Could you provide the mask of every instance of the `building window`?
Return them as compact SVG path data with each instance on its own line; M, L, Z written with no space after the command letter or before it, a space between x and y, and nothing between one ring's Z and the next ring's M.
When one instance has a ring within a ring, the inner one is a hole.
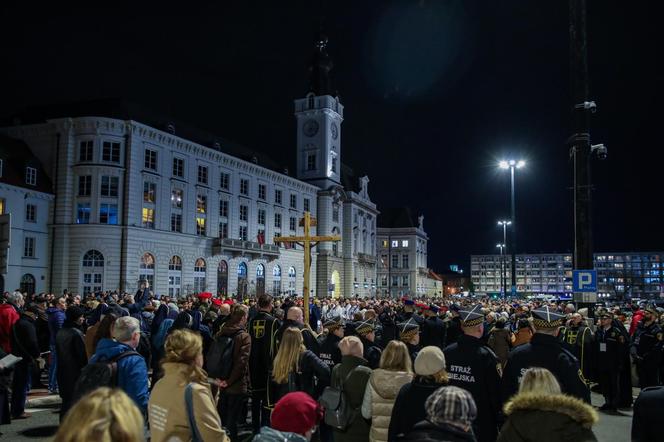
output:
M19 289L22 293L26 293L30 295L35 294L36 288L36 281L33 275L29 274L25 274L21 277Z
M247 226L239 226L239 239L245 241L249 240L248 239L248 235Z
M118 197L119 178L114 176L101 176L101 188L100 192L102 197Z
M279 213L275 213L274 216L274 227L277 228L281 228L282 215Z
M391 247L395 248L399 247L399 241L397 240L392 240L391 243Z
M102 160L110 162L119 163L120 161L120 142L114 142L104 141L102 145ZM152 169L156 169L156 152L154 152L155 156L155 165Z
M265 230L263 229L258 229L257 237L257 242L262 245L265 243Z
M273 269L273 285L272 292L273 296L277 296L281 294L281 269L279 265L275 265Z
M288 292L292 297L295 293L296 277L296 271L294 267L290 267L288 271L288 279L289 277L288 286Z
M78 196L91 196L92 176L88 175L83 176L79 176L78 185Z
M82 272L83 292L84 294L101 291L103 284L103 277L104 257L98 250L89 250L84 256L82 260L82 265L83 267Z
M77 203L77 215L76 224L90 224L90 212L91 210L90 203Z
M337 159L336 157L332 157L331 162L331 172L333 173L337 173Z
M382 275L381 278L381 286L382 286L386 287L388 282L387 277L387 275Z
M382 248L388 248L388 244L389 244L388 240L382 240L381 244L382 246Z
M297 221L298 220L294 217L290 217L290 221L289 226L291 231L296 231Z
M391 256L391 267L394 268L399 268L399 255L395 255L397 254Z
M149 203L155 203L156 201L156 183L145 181L144 184L144 197L143 201Z
M228 217L228 209L229 205L227 200L220 200L219 211L219 216L222 217Z
M180 256L172 256L169 262L168 281L168 292L169 296L174 297L179 297L181 290L181 284L182 262Z
M181 233L182 231L182 215L178 213L174 213L172 214L171 215L171 231L173 232L177 232Z
M198 293L206 290L206 264L204 259L200 258L196 260L194 268L194 292Z
M173 208L182 208L183 206L183 190L181 189L172 189L171 194L171 204Z
M266 213L265 209L258 209L257 216L257 223L260 225L265 225Z
M405 269L409 268L409 255L405 254L402 257L402 268L406 268Z
M275 190L275 204L277 204L281 205L282 203L282 190L276 189Z
M381 256L381 264L382 268L387 269L388 267L388 255L384 254L382 255Z
M5 199L1 198L0 199L0 215L4 214L5 213L5 209L6 203Z
M249 180L247 179L240 179L240 194L244 195L248 195L249 193Z
M150 208L145 208L145 206L142 210L142 226L146 228L154 229L155 212L154 209Z
M258 199L265 200L266 200L266 185L264 184L259 184L258 187Z
M310 210L310 199L306 198L304 198L303 201L303 209L305 212L309 212Z
M307 171L312 171L316 169L316 154L314 153L309 153L307 156Z
M219 225L219 238L228 238L228 223L226 222L220 222Z
M202 217L197 217L196 220L196 234L200 236L205 236L206 234L206 218Z
M144 165L145 169L156 170L157 168L157 151L156 151L149 149L145 149L144 158Z
M80 142L79 155L79 162L93 161L93 140L88 140Z
M399 283L399 276L392 275L392 281L391 285L394 287L398 287Z
M220 188L223 189L228 190L229 188L229 186L230 178L228 173L224 173L222 172L220 176Z
M207 199L206 195L199 195L201 194L197 195L197 199L196 212L200 214L206 214L207 204Z
M31 185L36 185L36 169L31 167L26 167L26 174L25 178L26 184Z
M290 197L290 208L297 209L297 197L295 194L291 194Z
M27 204L26 207L25 216L25 220L29 222L36 222L36 211L37 209L35 205L31 204Z
M332 214L332 220L335 222L339 222L339 206L335 204L333 205Z
M207 185L208 183L208 170L207 166L198 165L198 170L198 176L197 174L198 183Z
M104 224L109 224L116 225L118 224L117 219L118 208L117 204L113 204L101 203L100 208L99 223Z
M155 264L155 260L153 255L149 253L144 253L140 260L139 271L139 282L147 281L151 288L154 284Z
M409 241L407 240L402 240L402 247L408 247L409 245Z
M403 275L402 278L402 286L407 287L409 286L409 275Z
M24 252L23 257L34 258L35 256L35 238L33 237L25 237L24 240Z
M239 220L242 221L248 221L248 206L244 205L240 205L239 210Z
M180 158L173 158L173 168L172 172L173 176L183 178L184 176L184 159Z

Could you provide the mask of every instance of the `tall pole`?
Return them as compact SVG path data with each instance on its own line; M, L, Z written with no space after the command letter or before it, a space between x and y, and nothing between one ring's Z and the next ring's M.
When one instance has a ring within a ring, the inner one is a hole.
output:
M310 255L311 246L309 238L310 238L310 212L306 211L304 213L304 219L303 223L304 235L305 240L303 241L304 253L303 297L304 324L309 325L309 300L310 296L309 292L310 280L311 254Z
M512 297L515 297L517 293L516 288L516 262L515 258L516 254L516 240L515 217L515 166L511 165L510 169L511 175L511 220L512 224L511 235L511 242L510 246L511 256L511 293Z
M503 297L506 297L507 278L506 271L506 265L504 257L503 258L503 276L502 274L503 282L502 280L504 289L503 292ZM503 222L503 244L505 248L507 248L506 233L507 222ZM507 252L507 249L504 251Z

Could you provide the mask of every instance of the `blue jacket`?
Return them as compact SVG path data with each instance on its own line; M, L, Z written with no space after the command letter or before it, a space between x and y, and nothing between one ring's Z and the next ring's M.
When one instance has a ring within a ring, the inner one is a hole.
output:
M48 316L48 327L50 335L50 345L54 346L57 333L62 327L65 320L65 311L55 307L49 307L46 312Z
M128 396L132 398L145 415L149 399L147 366L143 357L139 355L129 356L118 361L118 374L117 387L123 390ZM116 356L127 351L133 351L127 344L120 343L108 338L104 338L99 341L95 353L90 360L90 363L100 362L111 359Z

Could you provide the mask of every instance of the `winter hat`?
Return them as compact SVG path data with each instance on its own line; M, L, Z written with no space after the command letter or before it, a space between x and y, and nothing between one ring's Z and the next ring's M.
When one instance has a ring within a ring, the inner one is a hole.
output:
M416 374L422 376L430 376L446 368L446 362L444 354L440 348L435 346L426 346L418 354L415 360L414 369Z
M474 420L477 416L477 408L471 394L465 390L455 386L443 386L436 390L425 402L425 408L427 415L427 420L436 425L452 423L471 425Z
M303 435L317 425L322 418L323 412L318 403L307 394L302 392L293 392L285 395L277 402L271 415L271 427L276 430L286 432L290 432Z

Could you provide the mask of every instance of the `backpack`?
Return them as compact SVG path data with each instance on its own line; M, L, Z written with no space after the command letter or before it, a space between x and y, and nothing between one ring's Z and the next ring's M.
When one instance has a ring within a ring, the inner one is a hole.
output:
M74 386L73 397L75 401L89 392L101 387L108 387L112 388L117 386L117 380L118 376L117 369L117 365L118 361L124 358L135 355L141 356L137 351L126 351L108 360L89 363L83 368Z
M205 369L210 377L218 379L228 379L233 367L233 357L235 337L244 330L239 330L231 335L217 336L211 344L206 356Z
M333 428L344 432L354 419L356 410L351 407L344 391L343 386L348 380L354 371L353 368L348 374L339 387L329 386L325 388L318 402L324 407L324 422Z

